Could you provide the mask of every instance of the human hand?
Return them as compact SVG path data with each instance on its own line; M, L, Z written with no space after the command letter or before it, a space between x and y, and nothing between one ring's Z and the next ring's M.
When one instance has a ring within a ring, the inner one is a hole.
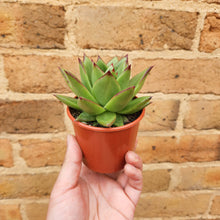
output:
M47 220L129 220L133 219L136 206L140 196L142 188L142 162L140 158L136 153L130 151L125 155L126 164L123 170L115 180L107 175L95 173L82 164L82 152L74 136L68 135L67 150L63 166L58 177L51 194L47 216Z

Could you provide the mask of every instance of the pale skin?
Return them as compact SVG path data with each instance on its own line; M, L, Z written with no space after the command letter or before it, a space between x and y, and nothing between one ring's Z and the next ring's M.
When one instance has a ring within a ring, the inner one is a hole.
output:
M69 135L67 139L67 150L63 166L58 177L51 194L47 216L47 220L133 220L135 209L141 193L143 181L142 180L142 161L138 155L132 151L129 151L125 156L126 164L123 171L118 174L117 177L108 175L95 173L82 164L82 153L78 144L74 136Z

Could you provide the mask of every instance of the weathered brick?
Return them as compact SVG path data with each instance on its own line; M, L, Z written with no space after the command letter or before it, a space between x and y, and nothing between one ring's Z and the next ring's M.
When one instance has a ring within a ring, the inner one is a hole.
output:
M193 1L198 2L202 2L210 4L214 3L219 4L220 2L220 0L193 0ZM181 0L184 1L190 1L192 0Z
M65 22L65 11L64 7L60 6L54 6L39 4L29 4L7 3L0 3L0 46L5 47L14 47L18 48L22 47L39 48L64 48Z
M28 140L23 140L19 141L22 147L20 154L25 160L28 166L33 167L38 167L56 165L61 165L64 159L65 152L66 150L66 141L58 139L47 140L33 139L26 139Z
M56 173L44 173L40 174L34 174L12 175L1 175L0 182L0 197L1 199L8 198L14 198L35 197L42 197L49 196L49 195L56 180L58 174Z
M58 67L62 67L76 75L80 79L79 70L78 57L74 56L73 57L59 56L32 55L31 55L4 55L4 70L7 78L9 82L9 89L16 92L20 92L25 93L29 92L32 93L62 93L71 92L58 68ZM102 57L107 62L110 58L108 57ZM91 57L96 61L97 57Z
M3 220L22 220L21 216L20 211L19 205L11 204L0 204L0 219Z
M214 13L209 14L205 17L204 27L201 34L199 50L201 51L208 52L212 52L215 50L220 48L220 14Z
M201 130L204 129L220 129L220 100L193 100L189 102L189 108L186 114L184 121L184 128L193 128Z
M135 216L138 217L169 217L194 216L201 214L202 214L207 210L209 203L209 202L211 195L209 194L193 194L185 192L183 193L167 193L151 195L146 194L141 197L138 204L136 208Z
M89 6L79 6L74 11L77 17L75 23L76 28L75 32L77 44L81 47L87 49L91 48L104 49L136 50L153 50L176 49L183 49L190 50L192 45L192 39L194 38L197 22L197 14L189 12L176 11L154 10L148 9L117 6L101 6L97 7Z
M47 56L32 55L22 56L10 56L6 55L4 58L4 69L7 77L9 81L9 89L18 92L44 93L50 93L54 92L59 93L70 92L70 90L66 84L58 68L58 67L62 67L74 73L79 73L78 62L76 57L69 57Z
M132 73L133 75L138 73L147 67L154 65L154 67L151 72L146 81L141 91L144 92L152 92L175 93L196 93L205 94L207 93L220 94L220 79L219 75L220 63L220 59L195 59L191 60L181 59L151 59L153 60L145 59L134 59L132 63ZM207 78L207 72L209 73Z
M176 121L178 116L179 106L179 101L175 100L155 100L155 102L152 98L152 104L147 107L146 110L145 117L141 120L139 130L142 131L166 130L171 130L175 129Z
M64 131L65 127L64 123L64 119L63 105L57 101L44 100L32 101L6 101L0 100L0 132L17 133L38 133L51 132Z
M4 139L0 139L0 166L8 167L12 167L13 165L13 156L12 147L9 141L10 140Z
M169 170L164 170L160 169L162 170L149 170L143 171L143 189L142 191L143 193L148 192L154 192L167 190L169 186L170 180L170 175Z
M25 205L26 214L29 220L35 220L46 219L48 204L42 203L32 203Z
M220 215L220 196L216 196L213 201L210 213L213 215Z
M175 138L175 136L171 137L167 136L138 136L138 146L136 150L139 155L141 156L144 163L161 162L173 162L178 163L192 161L200 162L211 161L215 161L220 160L220 153L219 155L220 147L220 135L184 135L179 138Z
M180 182L176 188L178 190L192 190L211 189L219 189L220 187L220 167L188 167L186 168L181 168L180 171Z

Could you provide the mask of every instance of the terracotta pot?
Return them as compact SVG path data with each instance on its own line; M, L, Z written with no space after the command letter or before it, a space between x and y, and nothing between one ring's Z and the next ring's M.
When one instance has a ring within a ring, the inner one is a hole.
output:
M70 119L72 120L74 128L76 138L82 150L84 158L84 162L87 167L96 172L103 173L112 173L120 170L124 168L125 162L125 156L126 152L134 149L136 139L140 120L142 119L145 113L145 109L143 109L141 115L134 121L126 125L120 127L108 128L103 128L91 126L77 121L75 119L70 112L69 107L67 107L67 112Z

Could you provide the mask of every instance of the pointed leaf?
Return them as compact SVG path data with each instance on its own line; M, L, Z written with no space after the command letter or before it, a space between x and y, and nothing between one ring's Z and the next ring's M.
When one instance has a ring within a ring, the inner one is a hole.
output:
M62 68L60 66L59 69L67 84L72 91L73 89L73 87L69 79L66 74L66 71L68 71Z
M104 72L101 70L97 64L93 63L94 67L93 66L92 79L92 85L94 85L96 81L104 75Z
M129 86L129 82L131 70L131 65L129 65L124 71L124 72L119 75L117 79L118 82L122 90L123 89L124 89L128 87Z
M111 66L113 63L113 67L118 61L118 58L116 57L115 57L107 63L107 67Z
M123 72L128 65L127 60L128 60L128 56L123 57L118 63L116 63L114 67L115 67L115 72L117 72L119 76L122 72Z
M83 63L87 74L90 82L91 84L92 69L93 71L93 64L91 60L84 54Z
M78 106L77 102L77 98L68 97L68 96L59 95L55 95L56 98L68 106L77 110L81 110L82 109Z
M123 116L119 114L116 114L116 122L115 120L114 125L117 127L125 125L124 124Z
M92 115L97 115L102 113L105 112L105 109L96 103L90 100L80 97L79 96L78 101L77 103L80 108L85 112Z
M76 121L77 120L78 121L85 122L96 121L96 116L88 114L89 113L83 112L77 117Z
M139 111L145 107L147 105L148 105L151 98L152 97L146 96L148 97L142 97L134 99L131 101L129 103L123 110L118 112L118 113L123 114L132 114Z
M133 97L135 87L133 86L121 91L111 98L111 100L106 104L104 108L110 111L114 112L118 112L124 108L130 102Z
M117 77L117 75L114 69L113 63L112 65L110 65L107 69L105 73L109 72L109 70L116 79Z
M108 68L104 61L102 60L100 56L98 56L98 59L96 63L103 72L106 72L107 68Z
M143 85L147 76L153 67L152 65L151 67L150 67L147 69L134 76L130 81L129 84L129 86L134 86L136 87L135 90L134 94L136 95L139 92Z
M91 84L85 69L81 60L79 59L78 58L79 62L79 68L80 72L81 80L83 84L90 92L91 94L92 89Z
M70 72L66 71L65 72L65 76L66 76L68 80L71 85L71 88L74 93L79 97L83 97L85 98L93 101L96 102L96 100L91 94L85 86L73 75Z
M108 101L116 94L120 91L120 86L113 75L112 76L111 72L107 72L106 74L97 80L93 87L93 93L98 102L103 106L105 106Z
M97 119L98 123L106 127L111 127L114 123L116 119L116 113L110 112L105 112L101 114L96 116L96 121Z

